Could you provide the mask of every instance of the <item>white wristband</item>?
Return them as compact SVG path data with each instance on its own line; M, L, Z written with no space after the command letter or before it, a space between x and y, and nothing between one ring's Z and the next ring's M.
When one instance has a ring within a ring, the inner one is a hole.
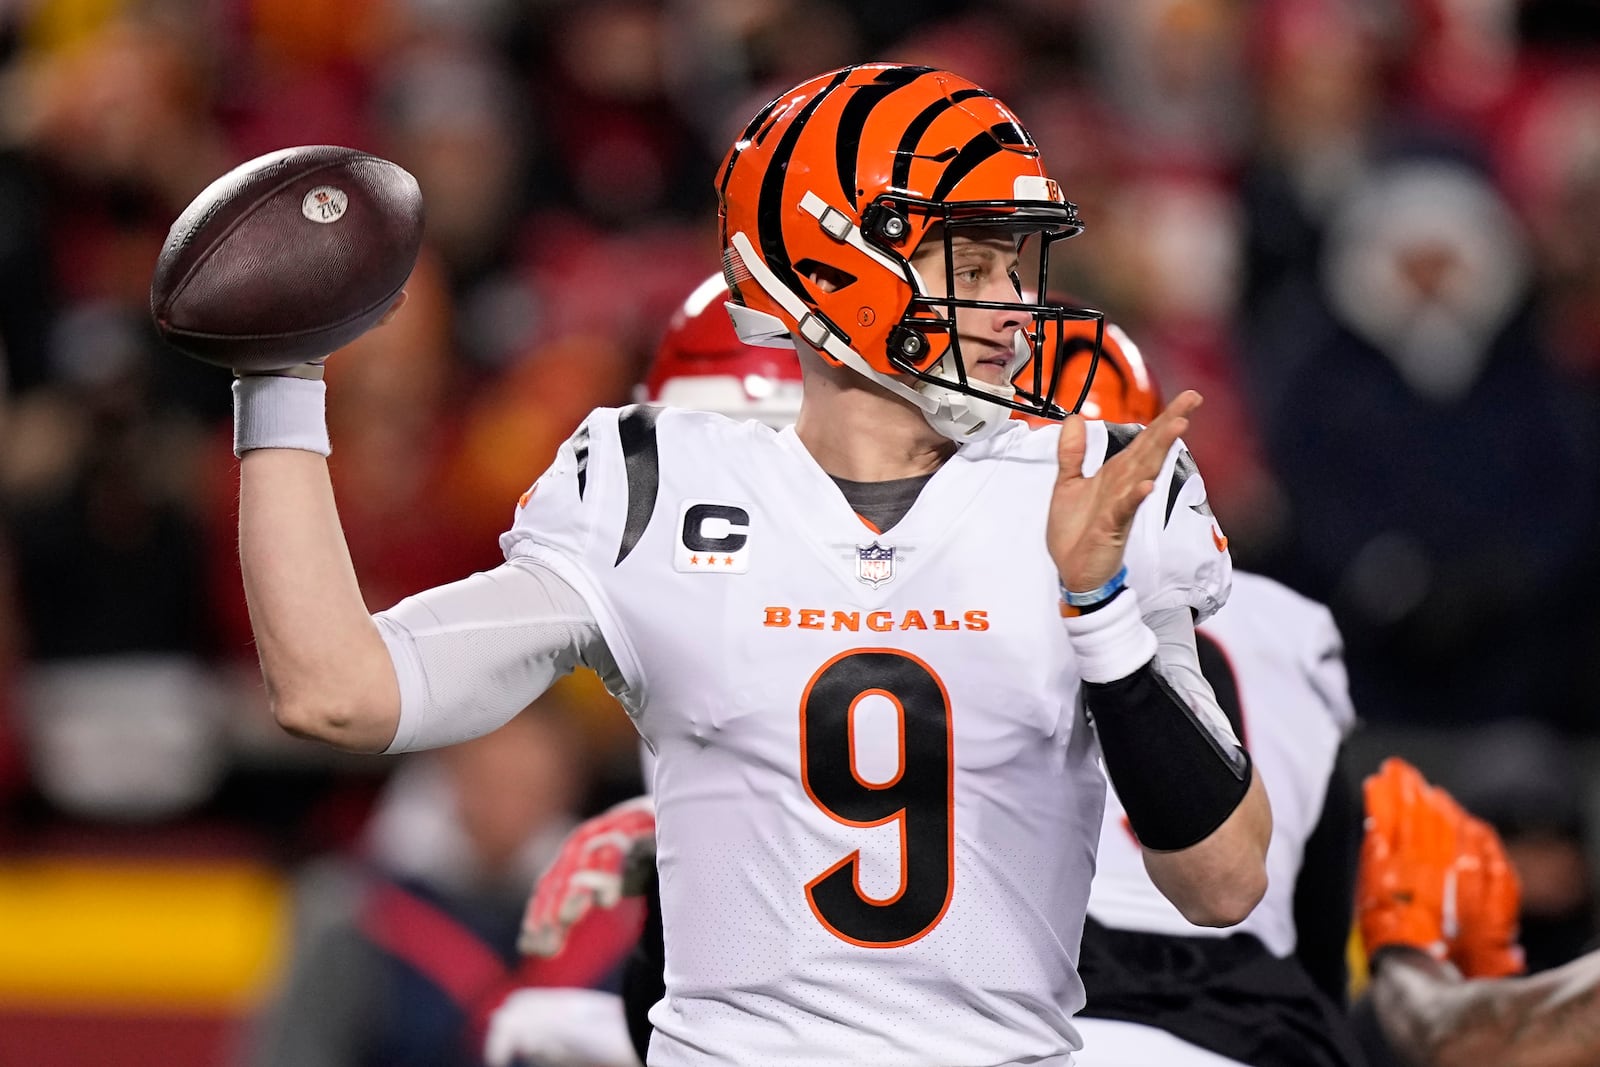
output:
M1143 621L1136 593L1131 587L1125 589L1110 602L1090 613L1063 619L1082 679L1091 683L1108 683L1128 677L1153 659L1157 654L1158 642L1154 631Z
M234 409L234 454L239 457L249 450L268 448L298 449L326 456L331 452L325 414L325 385L323 381L291 376L263 375L238 376L233 383Z

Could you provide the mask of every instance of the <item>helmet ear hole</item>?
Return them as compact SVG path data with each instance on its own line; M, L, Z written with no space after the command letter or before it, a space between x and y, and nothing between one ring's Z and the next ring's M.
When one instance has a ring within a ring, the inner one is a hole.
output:
M812 282L818 289L825 293L832 293L843 289L856 282L858 277L846 271L814 259L807 258L794 263L795 271Z

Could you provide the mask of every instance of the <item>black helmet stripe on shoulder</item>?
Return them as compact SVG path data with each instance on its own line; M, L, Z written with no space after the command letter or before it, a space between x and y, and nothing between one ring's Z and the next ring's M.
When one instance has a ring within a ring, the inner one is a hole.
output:
M827 85L810 100L785 131L768 164L759 193L756 216L763 259L784 287L797 294L803 294L804 290L789 261L782 234L783 194L789 161L811 115L850 75L855 68L846 68L837 72Z
M621 564L633 550L643 535L654 512L659 488L659 457L656 424L660 408L646 405L631 405L619 411L617 427L626 475L627 507L624 529L614 567Z
M774 98L758 111L742 132L728 158L717 183L719 199L726 193L726 188L734 166L742 152L740 145L749 143L756 132L771 115L783 98L779 96Z
M958 153L945 169L931 197L935 201L944 201L957 184L983 162L1001 151L1003 143L997 135L1000 129L1013 128L1002 124L972 138Z
M976 97L985 97L991 95L983 90L973 88L960 90L928 106L908 125L896 150L890 185L898 189L906 189L911 166L921 139L937 118L959 102Z
M856 89L841 113L836 142L836 159L840 186L853 208L859 208L855 189L861 136L872 111L889 95L934 71L928 67L897 67L881 71L871 84Z

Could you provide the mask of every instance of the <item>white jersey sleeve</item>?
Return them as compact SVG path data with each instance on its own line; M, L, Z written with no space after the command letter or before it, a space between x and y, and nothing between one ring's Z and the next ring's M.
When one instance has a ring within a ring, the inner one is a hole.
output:
M596 624L579 595L552 571L531 561L522 560L408 597L374 618L394 665L400 693L400 719L395 737L386 751L393 753L445 746L487 734L505 723L581 662L594 668L604 677L614 674Z
M1331 611L1322 604L1302 598L1308 636L1301 646L1306 658L1303 667L1307 686L1317 694L1341 739L1355 727L1357 716L1349 691L1348 672L1345 664L1343 639Z
M508 562L531 561L547 567L573 588L590 608L616 669L606 683L631 714L636 711L643 694L641 671L625 626L607 592L606 572L620 564L634 550L654 507L659 477L655 450L636 447L636 440L653 436L657 409L637 405L625 409L597 408L559 449L555 460L518 502L512 527L499 541Z
M1226 603L1231 586L1232 564L1225 537L1207 501L1205 484L1182 439L1173 444L1149 497L1139 506L1125 555L1130 584L1139 595L1141 609L1146 615L1175 607L1191 608L1198 622L1210 617ZM1093 476L1143 429L1136 425L1088 421L1083 474Z
M400 723L388 752L437 747L478 737L502 725L558 678L580 665L594 669L615 694L629 691L622 664L610 649L613 639L624 648L619 629L593 576L597 543L612 535L626 540L632 517L626 513L626 485L622 489L625 515L614 523L615 485L625 468L633 476L625 455L627 418L600 408L560 448L552 465L518 502L514 528L501 539L506 565L408 598L374 617L394 664L400 691ZM588 493L592 440L600 443L595 467L607 489ZM650 409L627 409L636 421Z

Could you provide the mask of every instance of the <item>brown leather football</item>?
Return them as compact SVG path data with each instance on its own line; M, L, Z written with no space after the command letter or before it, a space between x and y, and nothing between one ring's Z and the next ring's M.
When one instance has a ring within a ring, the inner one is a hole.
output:
M414 268L424 228L421 194L414 177L394 163L355 149L335 146L303 146L279 150L243 164L208 185L172 224L151 282L151 309L160 334L172 346L200 360L247 372L283 369L333 352L371 328L393 302Z

